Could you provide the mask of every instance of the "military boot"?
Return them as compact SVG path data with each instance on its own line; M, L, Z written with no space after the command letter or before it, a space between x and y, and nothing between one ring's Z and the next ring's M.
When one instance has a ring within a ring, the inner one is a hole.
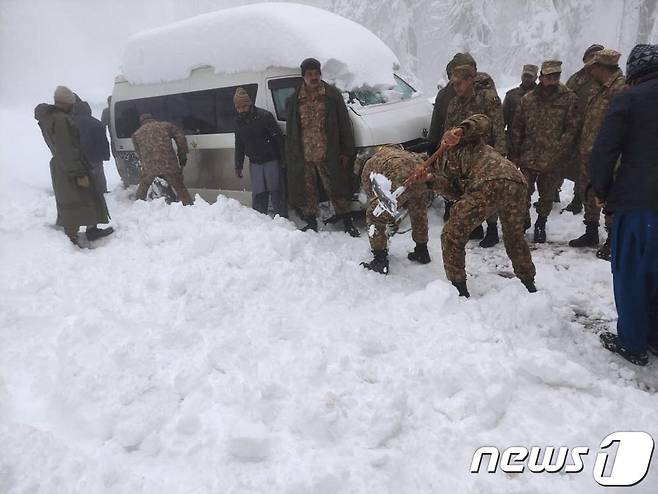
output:
M113 233L114 231L112 227L101 229L96 226L91 227L87 227L86 230L85 235L88 241L94 241L109 235Z
M492 247L498 243L499 243L499 237L498 232L497 223L487 223L487 229L486 234L483 240L479 243L480 247L484 248L488 248Z
M358 229L354 226L352 219L351 214L348 213L344 215L343 219L344 227L344 231L350 235L352 237L360 237L360 233Z
M389 268L388 252L386 248L381 250L372 250L373 256L374 256L373 260L367 263L365 262L360 263L364 268L379 273L386 275L388 274Z
M604 243L601 248L597 250L596 255L597 258L608 261L611 261L611 253L610 238L609 227L606 227L607 237Z
M483 225L480 225L472 231L469 237L469 240L476 240L483 239L484 235L484 230L482 226Z
M569 246L578 248L585 247L597 247L599 244L598 223L592 222L585 222L586 230L584 234L578 238L569 241Z
M562 212L567 211L572 213L576 215L582 212L583 206L581 201L577 194L575 194L572 200L566 207L562 209Z
M466 280L461 282L452 282L452 285L458 290L460 298L461 297L469 298L470 294L467 288Z
M303 219L308 223L305 226L300 229L303 233L304 232L311 230L315 232L319 231L318 230L318 226L317 219L314 215Z
M545 231L547 217L539 215L535 223L534 230L534 236L533 243L546 243L546 229Z
M521 280L521 281L526 288L529 293L533 293L537 292L537 288L536 288L534 279L531 279L527 280Z
M408 253L408 259L414 262L421 264L426 264L432 262L427 248L427 243L416 243L414 251Z

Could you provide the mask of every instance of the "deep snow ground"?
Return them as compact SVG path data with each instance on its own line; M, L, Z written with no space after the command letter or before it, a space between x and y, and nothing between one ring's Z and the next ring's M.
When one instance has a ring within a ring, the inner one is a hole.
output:
M228 199L186 208L160 202L134 203L118 185L111 163L106 165L113 189L107 198L116 234L86 250L76 250L54 226L55 208L49 181L46 148L30 116L0 109L0 125L18 132L0 134L0 289L0 492L217 493L262 493L607 492L593 481L591 471L600 441L614 430L645 430L658 438L656 360L646 369L636 369L600 347L595 331L615 327L609 264L594 258L593 250L575 251L566 247L567 240L580 233L582 216L559 215L556 207L547 225L550 243L533 250L540 293L529 295L518 281L498 275L512 270L501 245L485 252L472 243L466 260L472 299L462 301L444 278L440 253L441 207L431 212L431 264L417 267L405 259L413 244L409 234L393 238L390 276L364 272L357 263L370 257L366 240L330 230L317 234L299 232L283 219L270 220ZM582 474L470 474L473 451L482 446L589 446L592 450ZM648 477L631 492L654 492L658 476L655 464Z

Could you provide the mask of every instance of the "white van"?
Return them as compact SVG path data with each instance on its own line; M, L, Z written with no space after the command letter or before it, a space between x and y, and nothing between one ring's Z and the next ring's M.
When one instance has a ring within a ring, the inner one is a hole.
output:
M341 53L341 46L333 56L326 53L316 54L312 48L297 48L299 55L288 53L294 49L289 46L285 56L280 55L280 66L273 63L278 54L271 54L272 30L258 40L250 40L252 46L244 47L244 56L257 60L261 52L269 52L266 59L251 66L263 65L260 70L236 70L235 64L227 71L232 62L215 53L215 63L205 64L193 62L213 59L207 54L190 53L184 62L197 67L182 72L171 69L178 61L167 54L166 42L176 44L178 54L185 51L184 43L204 26L216 27L218 33L225 33L236 21L235 16L223 16L224 12L247 14L251 25L258 20L258 14L278 25L277 31L285 31L286 40L290 39L292 28L298 27L297 38L307 36L308 15L319 16L324 30L333 22L340 27L342 36L353 35L360 43L379 43L380 52L390 51L377 37L357 24L322 10L297 4L280 4L270 3L236 8L174 24L171 29L161 28L156 32L150 32L128 43L124 74L116 77L110 108L110 131L117 159L133 163L137 161L130 135L139 127L139 114L150 113L157 119L172 122L183 130L188 140L190 154L184 171L185 182L193 193L197 192L207 200L214 201L219 193L236 198L245 204L251 204L249 173L241 180L234 174L234 118L233 96L237 87L244 87L256 105L271 112L285 133L286 101L302 81L298 65L292 65L291 61L313 56L323 61L323 77L343 91L353 125L357 150L361 152L385 143L401 143L407 148L423 148L429 127L432 109L429 101L398 75L393 74L394 66L390 67L389 84L370 85L364 84L348 90L341 86L341 81L355 77L348 69L350 56ZM377 50L370 49L362 54L371 65ZM302 26L298 26L300 10L307 17ZM338 67L333 77L325 68ZM149 72L144 73L145 59L149 65ZM332 47L323 45L324 52L331 52ZM273 7L280 18L275 22ZM318 35L315 31L311 36L317 41ZM240 43L235 43L235 49L241 49ZM363 30L370 36L367 40Z

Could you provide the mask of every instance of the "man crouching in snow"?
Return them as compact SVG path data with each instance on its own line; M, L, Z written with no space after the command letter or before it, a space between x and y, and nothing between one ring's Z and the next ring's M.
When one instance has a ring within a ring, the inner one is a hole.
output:
M485 143L483 139L490 134L490 120L486 115L476 114L462 121L459 126L444 133L443 140L448 147L445 161L436 165L425 178L434 181L430 186L449 199L457 201L452 207L450 217L441 234L444 267L447 277L458 290L460 296L469 297L466 281L465 262L465 249L470 233L488 217L498 212L501 220L504 244L516 275L531 293L536 291L534 280L536 272L524 234L524 220L527 214L525 178L515 165Z
M64 86L57 86L54 95L54 105L40 104L35 109L35 117L41 129L43 137L52 154L50 165L51 177L57 208L57 225L64 227L64 231L73 244L78 246L78 231L81 225L87 225L86 235L88 240L92 241L113 233L113 228L98 229L95 225L108 223L109 215L104 197L95 185L95 178L91 164L87 162L81 151L80 133L70 114L76 101L74 93Z
M361 263L365 268L384 274L388 273L389 264L387 246L387 227L397 228L398 220L386 211L377 212L378 200L373 190L370 176L372 173L384 175L391 183L391 191L395 190L402 185L423 161L420 155L405 151L395 146L389 145L382 148L366 162L362 172L362 187L368 197L368 205L366 215L369 240L374 258L370 263ZM407 209L410 217L412 229L412 237L416 244L415 250L408 254L408 259L421 264L428 264L431 260L427 249L428 233L427 205L430 191L424 183L417 182L408 187L397 199L399 208Z

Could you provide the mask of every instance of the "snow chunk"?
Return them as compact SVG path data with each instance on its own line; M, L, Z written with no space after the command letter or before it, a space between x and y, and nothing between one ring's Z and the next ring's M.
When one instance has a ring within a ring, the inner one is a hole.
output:
M267 429L263 424L257 423L252 424L242 423L236 425L230 436L228 444L228 450L231 455L236 458L243 461L258 462L268 459L271 453L271 443Z
M340 16L318 8L297 4L272 2L232 8L202 15L134 35L127 41L122 62L123 75L133 84L145 84L186 79L195 68L210 66L217 72L228 73L263 71L269 67L298 68L303 58L314 57L323 64L323 78L345 90L366 86L394 85L393 73L399 65L397 57L378 37L361 25Z

